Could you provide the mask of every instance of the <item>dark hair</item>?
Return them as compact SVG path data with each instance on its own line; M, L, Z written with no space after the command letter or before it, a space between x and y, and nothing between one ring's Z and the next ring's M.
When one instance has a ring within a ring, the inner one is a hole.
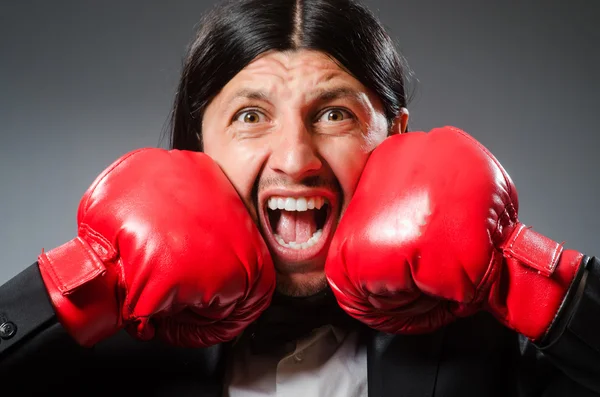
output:
M205 108L227 83L257 56L269 50L282 51L300 49L318 50L329 55L363 84L377 94L382 102L389 125L407 103L404 60L396 50L394 43L374 15L364 6L352 0L230 0L219 4L207 13L200 23L200 28L195 39L190 46L185 60L170 119L170 144L173 149L202 150L202 119Z

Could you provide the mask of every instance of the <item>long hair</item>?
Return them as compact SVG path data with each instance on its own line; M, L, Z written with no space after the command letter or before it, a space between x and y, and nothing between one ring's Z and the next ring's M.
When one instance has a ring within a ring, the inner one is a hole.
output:
M378 96L382 103L389 126L402 108L407 106L406 81L407 74L404 60L397 51L392 40L375 16L364 6L352 0L230 0L218 4L205 15L195 38L189 47L178 86L169 123L170 148L202 151L202 119L206 106L234 76L259 55L270 50L281 51L301 49L317 50L327 54Z

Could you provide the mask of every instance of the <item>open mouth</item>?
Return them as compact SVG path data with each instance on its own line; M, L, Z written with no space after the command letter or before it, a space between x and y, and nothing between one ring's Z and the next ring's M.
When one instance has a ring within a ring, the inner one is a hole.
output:
M322 195L313 195L301 197L292 197L279 195L269 196L265 202L262 213L262 220L265 227L267 240L272 249L286 260L304 260L309 259L321 253L329 239L332 228L333 213L331 199Z

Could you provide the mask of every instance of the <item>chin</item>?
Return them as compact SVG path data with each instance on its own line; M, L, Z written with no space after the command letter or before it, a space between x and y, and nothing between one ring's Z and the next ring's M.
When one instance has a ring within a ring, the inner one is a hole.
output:
M289 274L281 273L278 270L277 275L276 291L282 295L293 297L305 297L314 295L328 288L328 285L324 271L298 274L298 273Z

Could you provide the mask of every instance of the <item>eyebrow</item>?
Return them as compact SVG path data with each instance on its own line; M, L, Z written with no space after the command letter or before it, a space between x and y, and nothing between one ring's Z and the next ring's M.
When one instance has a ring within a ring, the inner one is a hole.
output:
M245 88L238 91L231 97L236 98L244 98L256 100L261 100L268 101L269 97L267 93L263 91Z
M355 98L359 98L359 92L354 89L347 87L338 87L331 89L320 89L310 95L310 99L316 99L322 102L332 101L332 100L349 97Z

